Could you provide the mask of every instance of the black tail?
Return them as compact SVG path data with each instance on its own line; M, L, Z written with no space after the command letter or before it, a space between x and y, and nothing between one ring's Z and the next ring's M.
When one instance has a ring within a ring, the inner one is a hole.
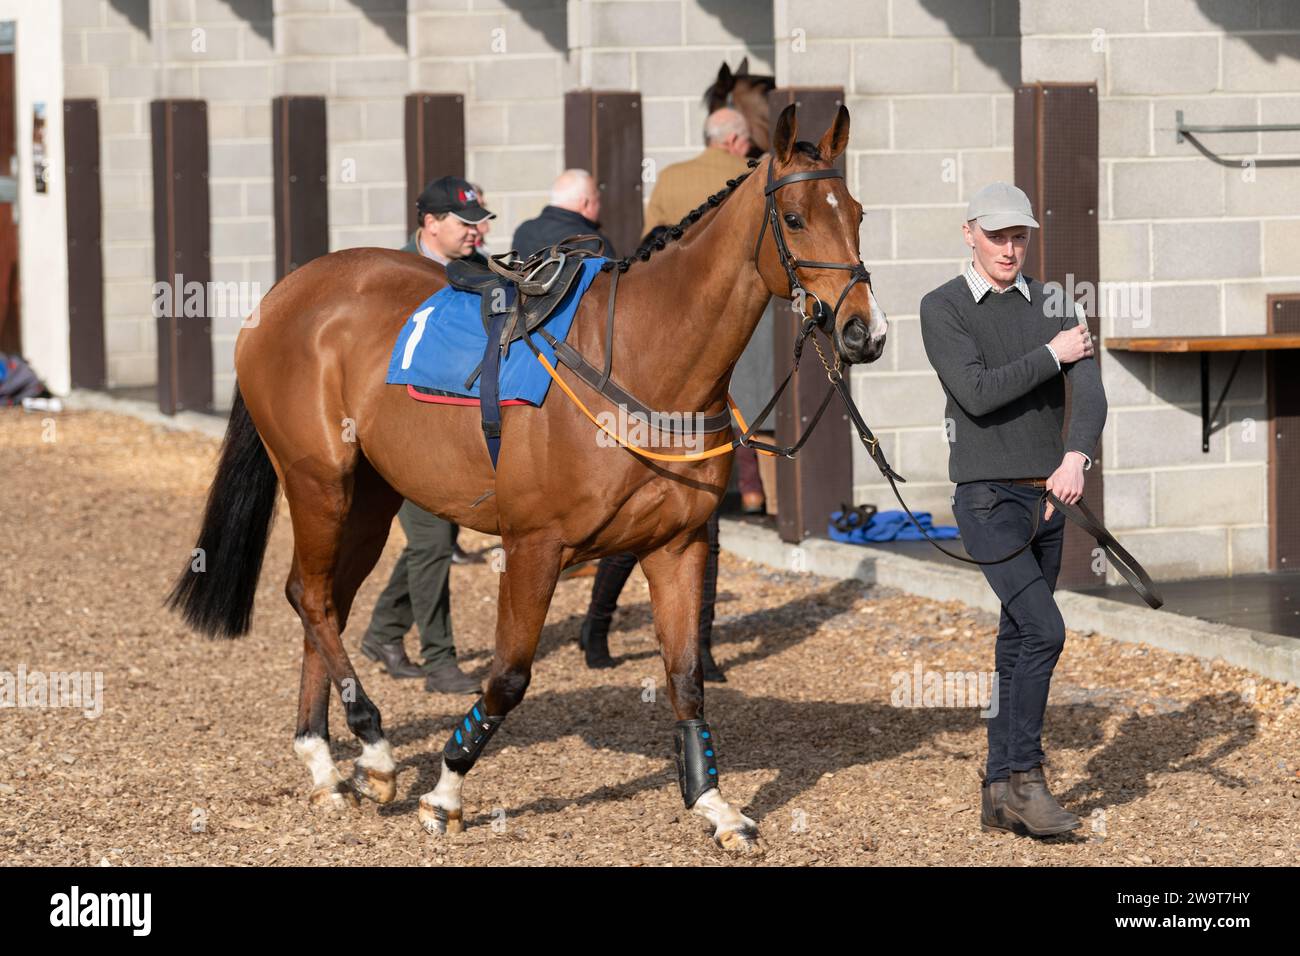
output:
M231 413L216 474L207 502L200 536L190 562L167 597L167 608L179 611L192 628L209 636L233 638L248 632L256 590L277 499L278 477L236 385Z

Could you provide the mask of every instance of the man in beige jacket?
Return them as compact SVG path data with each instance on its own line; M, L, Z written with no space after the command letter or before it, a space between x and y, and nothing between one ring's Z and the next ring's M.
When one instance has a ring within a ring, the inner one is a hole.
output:
M666 167L660 173L646 211L645 223L647 234L660 227L675 225L710 195L722 189L727 181L749 169L746 158L750 145L748 125L740 113L724 107L707 116L704 132L707 149L694 159ZM630 552L610 555L600 559L593 585L591 602L579 635L588 668L614 667L617 663L608 650L608 634L620 593L638 558ZM711 644L719 550L718 517L716 511L707 524L709 551L706 563L699 619L700 670L706 681L723 681L727 679L712 657ZM751 463L754 485L758 482L756 464ZM736 449L738 463L746 449ZM761 508L762 492L756 492Z
M724 187L727 181L746 171L748 167L746 157L750 148L748 124L740 113L730 108L720 108L707 116L704 131L706 149L693 159L665 167L659 174L646 211L645 226L646 233L658 226L674 226L708 196Z

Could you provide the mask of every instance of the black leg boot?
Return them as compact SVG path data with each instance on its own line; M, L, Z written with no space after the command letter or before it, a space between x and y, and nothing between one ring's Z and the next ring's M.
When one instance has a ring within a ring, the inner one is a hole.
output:
M703 680L709 682L728 682L725 674L714 660L711 651L711 639L701 637L699 644L699 652L701 671Z
M593 669L611 668L617 666L617 662L611 657L608 647L608 621L600 625L587 616L582 625L579 641L580 647L584 650L587 667Z
M608 633L621 591L636 564L636 556L630 552L610 555L600 560L593 583L590 605L582 626L579 639L580 647L585 651L587 667L595 669L615 667L618 663L609 655L608 642Z
M717 589L718 559L719 551L718 516L716 511L708 522L707 529L709 547L702 586L701 602L698 629L699 655L703 680L709 682L727 682L726 676L714 660L711 651L712 635Z

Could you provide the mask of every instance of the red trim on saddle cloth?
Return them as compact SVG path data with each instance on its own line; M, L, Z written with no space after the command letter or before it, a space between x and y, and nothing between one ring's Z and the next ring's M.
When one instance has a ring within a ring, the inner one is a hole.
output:
M415 400L428 403L458 405L477 406L481 405L479 399L471 397L464 397L431 395L417 391L414 386L407 384L408 395ZM530 405L527 401L519 399L503 400L499 404L503 406L516 405Z

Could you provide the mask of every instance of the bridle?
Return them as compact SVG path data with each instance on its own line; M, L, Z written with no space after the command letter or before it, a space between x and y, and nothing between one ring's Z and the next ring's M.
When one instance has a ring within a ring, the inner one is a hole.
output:
M870 274L861 261L854 263L834 263L810 260L800 260L793 255L787 243L776 203L776 193L780 188L797 182L821 179L845 178L843 172L837 169L806 170L789 174L774 180L775 160L774 156L769 162L765 192L765 213L754 247L753 259L757 268L763 240L770 222L780 263L786 274L790 287L790 299L805 304L809 295L816 301L811 316L802 308L795 310L806 318L811 317L822 331L829 335L834 326L841 305L852 288L860 282L870 283ZM804 288L797 275L798 269L828 269L849 271L850 277L833 308L829 308L816 294Z
M775 179L775 156L769 159L765 192L765 209L752 257L757 270L763 241L770 223L779 260L790 286L790 299L798 302L794 311L804 319L795 341L793 363L790 371L769 402L742 435L739 444L791 458L802 447L826 409L833 394L839 393L862 442L868 453L886 477L902 479L889 465L879 444L854 404L845 378L839 349L835 348L832 333L838 312L849 292L860 282L870 283L870 273L862 262L838 263L799 259L793 255L786 240L775 198L776 192L783 187L797 182L822 179L844 179L843 171L834 168L799 171ZM791 446L774 446L754 441L752 435L772 411L797 370L804 344L811 337L831 386L799 439ZM850 277L832 308L803 286L797 274L798 269L827 269L849 271ZM833 358L829 362L814 334L818 330L827 337ZM809 295L816 301L810 316L806 305Z

